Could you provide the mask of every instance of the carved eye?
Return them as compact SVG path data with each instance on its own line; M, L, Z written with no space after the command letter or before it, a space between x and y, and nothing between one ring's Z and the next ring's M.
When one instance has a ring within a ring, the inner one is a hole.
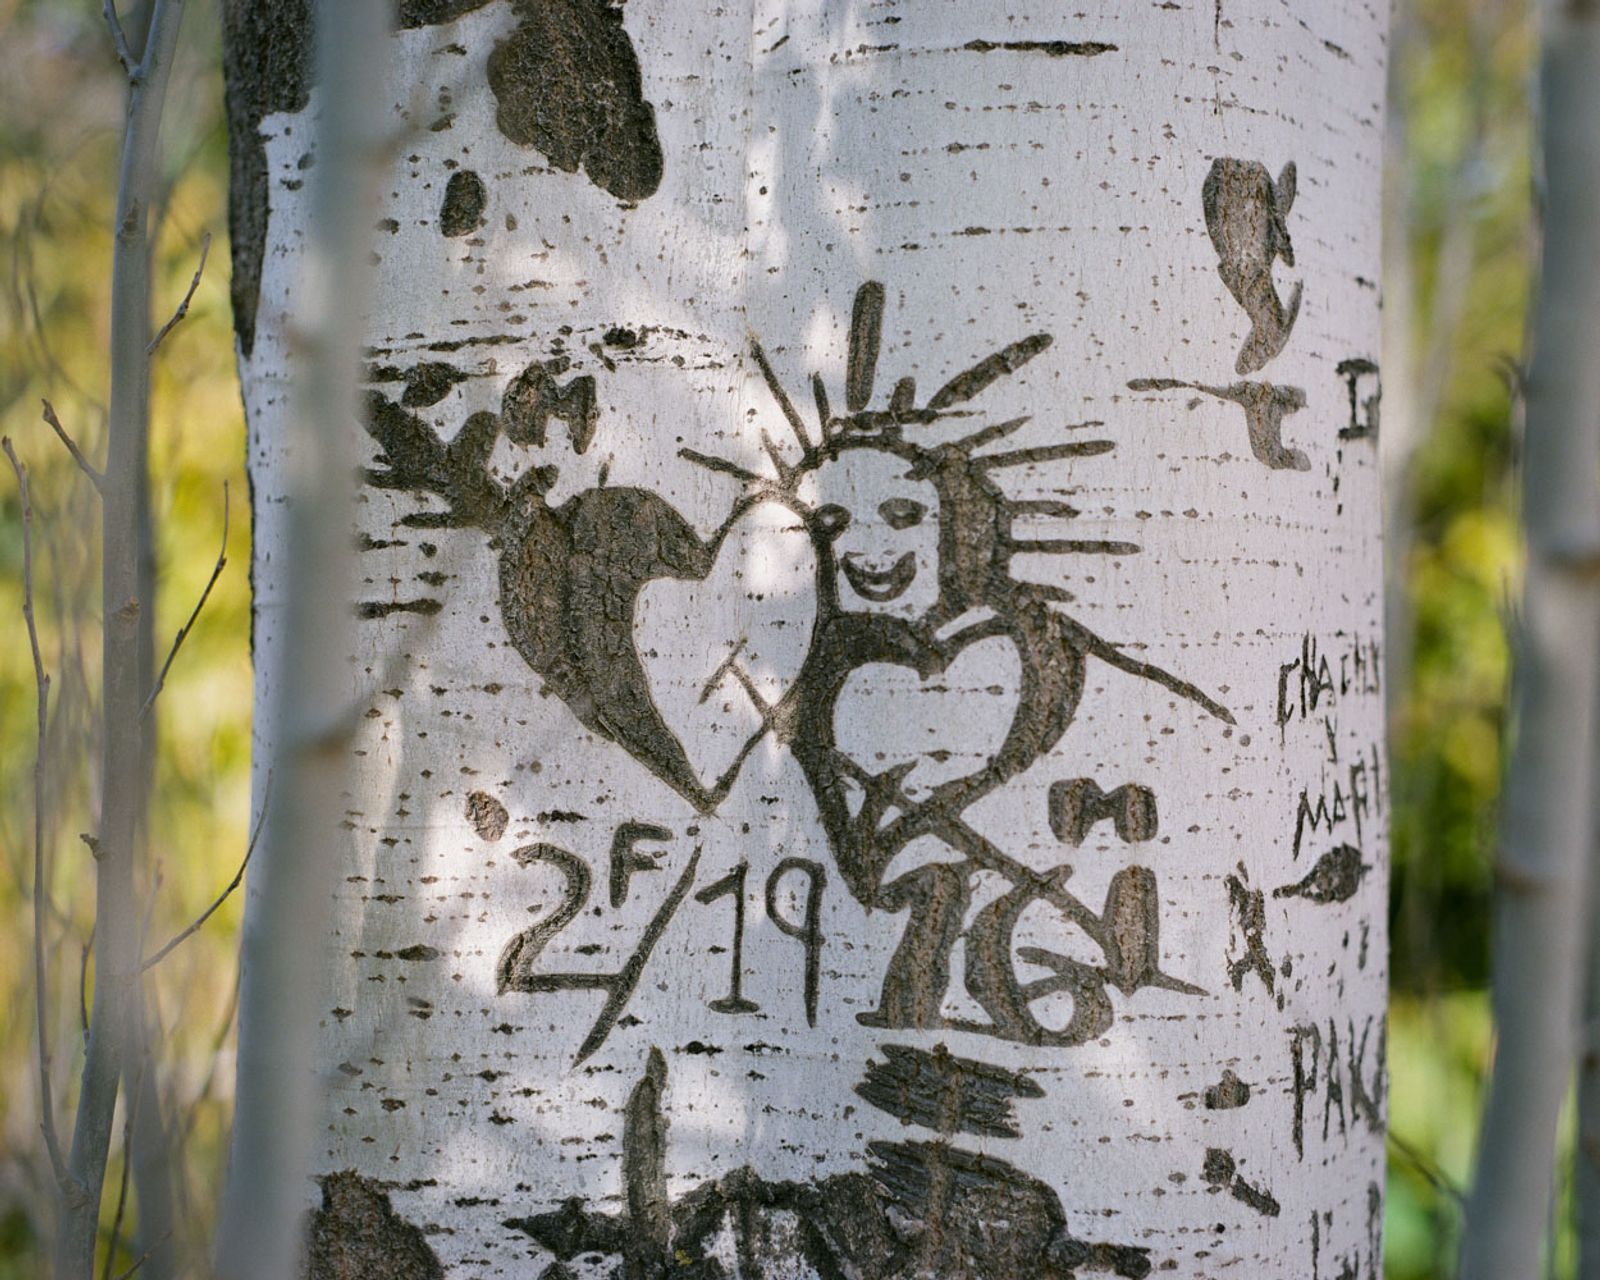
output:
M884 501L879 508L879 514L892 529L901 530L920 524L927 512L926 505L908 498L895 498Z
M837 504L826 504L816 510L813 516L814 524L824 538L831 540L843 532L850 522L850 512L844 507Z

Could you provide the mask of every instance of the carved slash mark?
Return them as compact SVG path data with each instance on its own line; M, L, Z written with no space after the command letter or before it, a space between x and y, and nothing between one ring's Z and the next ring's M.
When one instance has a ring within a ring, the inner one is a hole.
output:
M692 886L702 850L697 847L679 878L646 926L634 951L617 972L539 972L536 965L546 945L588 904L593 878L586 862L568 850L549 844L532 844L514 851L512 857L523 867L542 861L558 868L565 881L561 901L550 915L514 936L502 950L496 965L497 989L500 994L512 991L533 994L567 990L601 990L607 998L577 1053L575 1063L582 1063L603 1043L626 1006L657 942Z
M1363 862L1360 850L1350 844L1341 844L1321 857L1299 882L1274 889L1274 898L1300 897L1317 904L1324 905L1347 901L1354 896L1371 865Z
M1258 162L1221 158L1214 161L1201 189L1206 227L1218 256L1218 275L1250 319L1252 328L1236 361L1236 371L1243 376L1262 368L1285 347L1298 315L1303 285L1296 283L1286 304L1279 296L1271 273L1276 259L1291 267L1296 263L1286 220L1296 195L1296 167L1292 161L1285 164L1275 184L1266 168Z
M1263 464L1273 469L1310 470L1309 457L1302 451L1284 443L1282 437L1284 419L1307 405L1304 389L1291 386L1279 386L1261 381L1241 381L1223 387L1165 378L1136 378L1126 384L1133 391L1158 391L1178 389L1193 389L1239 406L1244 410L1251 453Z
M510 141L539 150L554 167L572 173L582 167L593 184L622 201L637 202L655 193L663 177L663 160L653 106L644 99L641 66L622 19L622 9L603 0L517 0L514 8L521 21L511 34L496 44L488 59L488 80L498 102L497 126Z
M321 1205L309 1215L307 1280L361 1280L380 1275L396 1280L443 1280L443 1267L420 1229L396 1215L382 1186L348 1169L321 1178Z
M447 183L439 217L439 228L444 237L455 238L467 236L484 225L484 214L487 204L487 190L480 176L472 170L459 170L451 174Z
M1201 1178L1216 1190L1227 1190L1236 1199L1265 1216L1276 1217L1280 1212L1280 1205L1268 1191L1248 1183L1237 1171L1237 1162L1229 1151L1219 1148L1209 1148L1206 1153Z
M1159 834L1156 795L1150 788L1130 783L1105 793L1091 778L1055 781L1048 792L1048 812L1051 829L1060 841L1078 846L1095 824L1107 819L1112 820L1118 839L1130 843L1147 841Z

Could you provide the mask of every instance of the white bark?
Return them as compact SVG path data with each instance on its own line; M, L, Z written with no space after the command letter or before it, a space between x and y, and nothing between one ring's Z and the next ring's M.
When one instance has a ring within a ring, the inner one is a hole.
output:
M257 649L266 697L258 708L258 732L269 747L255 759L262 776L265 847L250 877L241 961L237 1094L226 1194L217 1242L217 1272L227 1280L279 1280L299 1273L303 1189L321 1118L316 1018L341 867L326 848L348 805L356 700L371 685L350 669L354 624L347 610L327 603L347 599L357 582L350 536L356 498L353 424L360 421L361 330L371 273L364 251L371 214L379 126L374 97L381 82L379 49L391 28L385 0L321 0L314 6L317 85L323 105L313 130L320 166L310 175L308 225L294 257L296 314L282 337L293 337L294 357L246 383L247 402L273 396L294 407L278 424L285 466L275 476L285 518L272 524L288 563L300 568L274 617L273 644Z
M153 605L140 559L150 548L146 465L149 421L150 249L151 211L161 178L161 124L183 13L183 0L164 0L152 10L137 67L131 67L119 174L111 284L110 409L105 472L96 478L101 512L101 753L99 823L95 838L95 981L53 1257L55 1274L63 1280L93 1276L102 1199L119 1088L126 1102L140 1092L147 1051L138 915L136 867L148 790L148 744L142 717L149 686L147 629L140 616ZM135 1158L155 1223L171 1210L148 1178L160 1126L146 1113Z
M1590 0L1565 0L1547 7L1541 68L1541 144L1545 190L1541 267L1528 386L1523 491L1528 560L1517 638L1516 739L1508 777L1496 881L1494 1003L1497 1048L1462 1247L1461 1276L1466 1280L1535 1273L1548 1237L1554 1181L1557 1120L1581 1046L1588 862L1594 836L1592 802L1600 688L1600 378L1588 340L1600 310L1600 273L1594 266L1600 232L1600 148L1589 125L1600 106L1600 8ZM1580 1104L1592 1112L1592 1083L1584 1071ZM1593 1189L1587 1174L1579 1182L1585 1196Z
M319 1045L327 1100L312 1274L362 1258L352 1222L380 1223L391 1275L658 1275L668 1260L707 1275L1373 1275L1381 1268L1385 842L1376 344L1385 12L1357 0L1054 5L736 3L414 0L386 54L385 111L408 128L385 186L368 341L372 399L359 600L357 670L377 691L353 747L349 828L324 842L340 869ZM283 605L303 569L286 556L287 411L275 388L289 354L315 94L262 118L269 206L244 371L256 497L259 699L272 703Z

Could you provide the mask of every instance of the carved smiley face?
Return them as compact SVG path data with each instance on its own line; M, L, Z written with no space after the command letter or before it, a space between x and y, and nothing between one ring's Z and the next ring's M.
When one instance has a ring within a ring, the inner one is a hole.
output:
M872 448L848 450L809 477L801 488L801 497L814 507L813 520L830 543L840 609L848 612L879 613L909 619L923 617L938 601L939 499L933 483L907 475L907 461L891 453Z

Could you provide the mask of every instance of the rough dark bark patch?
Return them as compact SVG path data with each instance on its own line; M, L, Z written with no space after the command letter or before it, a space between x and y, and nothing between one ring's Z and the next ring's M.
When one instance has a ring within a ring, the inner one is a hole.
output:
M644 99L639 61L616 8L602 0L518 0L519 27L489 55L488 78L499 103L498 126L510 140L539 149L556 167L575 173L581 165L595 184L621 200L636 201L654 194L662 178L663 159L652 105ZM267 114L302 111L310 100L312 20L307 0L223 0L223 43L226 105L230 138L230 234L233 261L232 300L238 347L246 358L252 353L270 206L270 183L260 123ZM403 29L445 23L484 6L490 0L401 0L397 19Z
M1240 1079L1231 1069L1224 1069L1221 1079L1218 1084L1206 1088L1203 1097L1204 1107L1209 1110L1228 1110L1246 1105L1250 1099L1251 1091L1249 1084Z
M417 365L404 375L406 386L400 403L408 407L426 407L437 403L445 397L453 386L466 379L468 375L451 365L443 362L429 361Z
M488 200L487 190L480 176L473 170L457 170L448 180L439 218L439 229L444 236L454 238L468 235L477 230L484 224L484 213Z
M966 1132L995 1137L1021 1137L1013 1105L1016 1098L1042 1098L1045 1092L1027 1077L987 1063L951 1055L942 1043L931 1053L913 1047L888 1044L881 1046L887 1061L868 1063L865 1079L855 1087L857 1095L907 1124L918 1124L944 1134Z
M398 7L398 25L403 29L419 28L451 21L467 13L485 6L492 0L400 0Z
M581 165L595 185L624 201L640 201L656 192L663 174L663 158L652 105L644 99L639 60L623 24L621 9L600 0L519 0L516 7L522 23L505 39L497 43L488 60L488 80L498 102L497 123L502 133L517 144L537 148L556 168L575 173Z
M379 1185L348 1169L322 1178L322 1204L310 1215L307 1280L369 1280L380 1276L390 1280L443 1280L443 1267L420 1229L396 1215L386 1194Z
M223 44L226 108L229 131L230 177L229 229L232 248L232 299L235 329L241 353L248 358L252 350L270 203L266 151L258 129L263 118L272 113L301 111L308 103L311 61L311 18L306 0L223 0Z
M466 814L480 838L489 842L497 841L503 836L509 822L509 812L498 799L484 791L474 791L467 797Z

